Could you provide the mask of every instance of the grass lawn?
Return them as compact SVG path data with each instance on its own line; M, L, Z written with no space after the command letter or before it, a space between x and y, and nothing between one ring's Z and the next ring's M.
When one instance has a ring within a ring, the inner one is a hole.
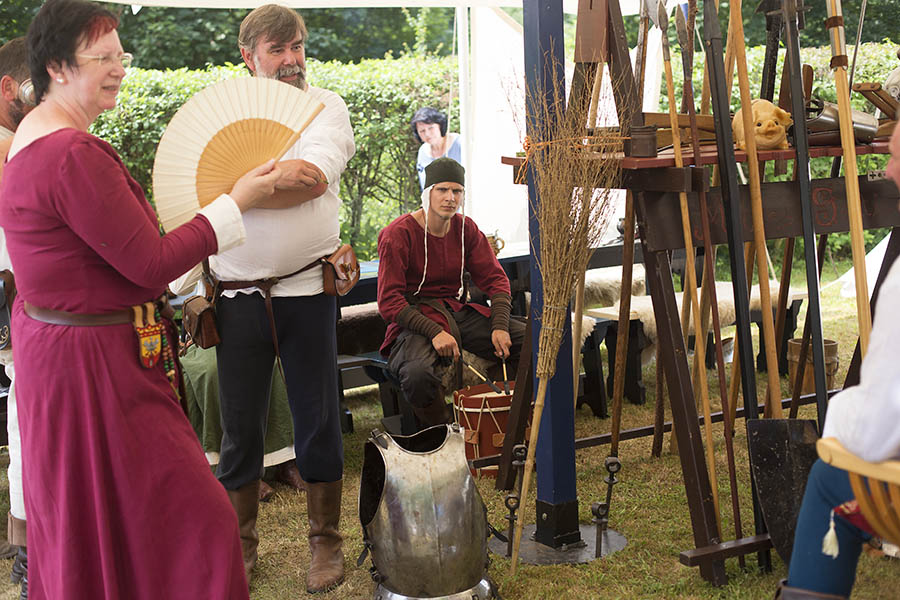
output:
M736 558L726 562L729 584L718 589L703 581L697 568L683 567L678 561L678 552L694 547L678 457L670 453L667 434L662 459L650 458L650 438L622 442L619 452L623 467L613 497L610 527L627 537L627 548L607 558L576 566L532 566L521 564L515 579L508 575L509 560L493 555L490 572L505 599L682 598L771 599L777 581L786 576L786 568L774 552L772 573L759 573L755 555L748 555L746 569L741 569ZM279 485L275 497L260 508L260 559L251 588L251 597L262 600L305 597L304 579L309 556L306 540L305 496ZM354 416L355 433L344 437L346 460L342 526L345 535L347 578L343 586L321 598L348 599L372 599L374 586L368 572L369 560L364 567L356 567L356 559L363 545L356 507L364 443L369 431L379 425L380 412L374 388L365 388L348 393L348 402ZM836 380L842 383L855 345L856 323L854 298L841 298L839 286L825 287L822 295L825 336L839 342L840 366ZM900 561L862 555L853 599L900 598ZM576 458L580 522L590 522L590 505L605 495L603 462L608 450L607 446L579 451ZM753 534L746 438L742 421L738 421L735 443L743 535ZM718 485L724 539L735 539L721 423L715 425ZM655 364L646 365L643 378L647 386L647 402L643 407L625 403L622 429L653 424ZM505 528L503 495L493 490L493 480L484 479L478 482L493 526ZM595 419L585 407L576 414L576 436L581 437L610 431L610 420ZM5 577L12 560L0 564L0 599L17 598L18 589ZM0 511L9 509L5 469L0 477ZM534 492L524 504L525 523L534 521ZM715 394L713 410L720 410L716 382L711 376L709 389ZM803 286L802 267L795 267L794 286ZM835 270L826 264L824 283L834 279ZM803 407L801 417L814 418L814 406ZM787 377L782 378L782 395L789 396ZM761 391L766 383L765 373L757 375Z

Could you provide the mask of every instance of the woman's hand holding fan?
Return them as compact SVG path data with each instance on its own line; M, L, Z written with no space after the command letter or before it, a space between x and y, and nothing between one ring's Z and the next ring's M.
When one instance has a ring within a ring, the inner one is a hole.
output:
M229 194L235 202L242 213L252 208L272 195L275 190L276 183L283 174L273 158L265 163L251 170L239 178Z

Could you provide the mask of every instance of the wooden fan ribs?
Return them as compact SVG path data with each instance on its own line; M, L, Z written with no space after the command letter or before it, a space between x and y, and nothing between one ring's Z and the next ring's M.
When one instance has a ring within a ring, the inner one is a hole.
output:
M238 178L251 169L272 158L292 134L292 130L286 126L268 119L250 118L234 122L221 129L207 144L200 158L196 172L197 197L200 206L206 206L221 194L229 192Z

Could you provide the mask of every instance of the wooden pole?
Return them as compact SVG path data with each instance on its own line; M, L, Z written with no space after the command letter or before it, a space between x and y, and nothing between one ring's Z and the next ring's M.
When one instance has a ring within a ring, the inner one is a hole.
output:
M549 377L540 377L533 413L531 430L526 459L520 502L520 506L522 506L530 488L541 420L544 407ZM524 520L520 514L516 522L510 568L510 575L515 576L516 572L524 524Z
M705 357L705 334L702 330L701 317L694 260L694 250L686 192L679 192L679 200L682 222L682 230L686 255L685 268L687 287L683 296L683 302L691 301L695 337L694 352ZM675 103L674 88L670 54L667 36L668 13L665 8L665 3L661 1L658 6L658 25L662 28L664 66L670 119L673 136L673 145L676 167L681 168L683 164L677 108ZM706 441L706 459L715 510L718 531L721 532L721 522L715 462L714 444L708 386L705 370L705 361L701 361L700 380L700 397L704 418L704 430Z
M770 367L767 371L770 392L767 398L768 413L775 418L782 418L782 409L780 399L780 380L777 368L775 333L768 274L767 265L763 211L762 205L759 164L754 133L756 129L752 111L743 24L741 18L741 0L733 0L729 8L736 13L734 33L735 43L735 53L740 91L747 160L749 168L749 183L757 268L759 283L764 343L765 341L767 365L775 365L774 369Z
M719 313L715 283L715 250L711 242L710 225L706 192L702 188L698 191L698 195L705 254L705 274L701 296L702 324L703 337L705 341L708 324L707 315L711 316L715 343L715 359L720 396L724 413L728 411L726 380ZM724 434L729 482L729 486L736 539L743 538L741 517L738 494L732 430L725 419ZM700 146L693 91L691 87L685 86L685 93L690 123L694 164L700 166ZM682 11L676 11L676 28L679 34L679 42L688 46L692 41ZM695 352L695 373L701 376L705 375L705 371L697 367L698 361L705 361L705 356ZM685 60L683 64L685 78L689 78L692 71L692 62ZM746 565L742 555L738 560L742 568Z
M738 396L741 388L741 364L739 352L735 351L733 358L729 396L730 412L726 415L733 429L735 419ZM752 274L754 266L755 254L753 241L745 244L744 252L744 256L746 268L746 277L748 282L752 281ZM738 349L739 334L737 331L735 337L735 349ZM745 398L745 407L748 400ZM754 403L757 399L751 399ZM753 366L751 363L750 367L752 370ZM738 302L735 298L735 304Z
M580 371L581 340L582 334L582 318L584 311L584 300L586 271L578 274L578 281L576 286L574 318L572 328L573 352L573 403L577 410ZM600 62L597 66L592 86L592 91L586 126L589 129L595 127L600 92L604 67L604 63Z
M627 351L628 347L628 334L630 327L630 315L631 293L621 293L616 342L616 359L614 365L612 412L610 456L618 457L619 434L621 426L621 418L624 390ZM632 285L632 269L634 257L634 236L635 222L633 194L629 189L626 193L626 200L624 221L623 262L621 288L630 290Z
M865 257L856 153L850 104L850 92L848 80L846 47L844 33L842 9L840 0L828 0L826 25L831 39L832 55L831 66L834 70L835 83L838 105L846 191L853 266L856 289L857 312L859 331L861 356L865 357L872 325L870 308L868 301L868 288L865 263Z

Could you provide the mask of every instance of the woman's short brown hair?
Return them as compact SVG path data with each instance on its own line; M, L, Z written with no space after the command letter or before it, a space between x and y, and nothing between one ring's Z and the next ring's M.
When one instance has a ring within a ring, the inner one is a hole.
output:
M287 43L293 41L298 34L301 42L305 43L307 36L306 26L301 16L294 10L287 7L275 4L268 4L259 7L250 12L241 23L238 40L239 46L251 52L255 52L257 43L262 39L278 43Z
M75 56L78 46L84 41L88 46L102 36L118 27L118 18L100 5L84 0L46 0L29 27L26 39L31 77L35 92L35 101L40 102L49 88L50 77L46 67L53 63L63 66L77 67Z

